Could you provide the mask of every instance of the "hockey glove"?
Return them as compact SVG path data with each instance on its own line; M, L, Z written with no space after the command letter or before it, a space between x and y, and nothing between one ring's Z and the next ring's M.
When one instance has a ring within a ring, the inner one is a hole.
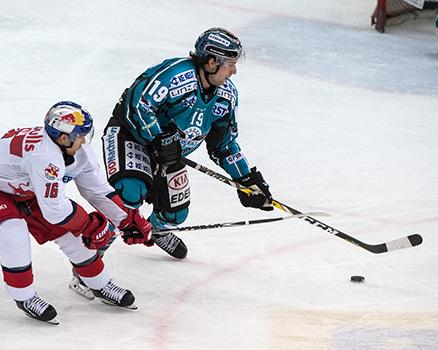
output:
M140 213L138 209L128 209L128 216L120 223L119 228L123 233L122 238L125 243L129 245L136 244L144 244L148 246L152 246L154 244L152 240L152 226L149 221L144 218Z
M152 142L153 152L155 160L159 165L164 165L169 166L180 162L182 157L182 150L180 142L180 135L175 124L171 123L167 131L160 134L155 137Z
M240 184L251 189L261 191L257 193L246 193L238 190L238 195L241 202L244 207L250 207L257 208L262 210L269 211L273 210L272 201L272 196L269 190L269 186L268 185L263 178L260 172L253 166L250 173L236 180Z
M83 242L88 249L96 250L107 245L114 233L110 228L110 224L106 218L102 213L96 211L88 214L89 221L82 230L82 238Z

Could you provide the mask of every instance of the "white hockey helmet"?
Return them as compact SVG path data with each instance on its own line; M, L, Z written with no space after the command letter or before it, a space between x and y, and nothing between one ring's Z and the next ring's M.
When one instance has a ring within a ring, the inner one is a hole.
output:
M56 139L62 134L67 134L73 143L78 136L84 136L87 143L91 142L94 134L93 120L89 112L76 103L69 101L61 101L52 106L45 116L44 122L46 131L52 139Z

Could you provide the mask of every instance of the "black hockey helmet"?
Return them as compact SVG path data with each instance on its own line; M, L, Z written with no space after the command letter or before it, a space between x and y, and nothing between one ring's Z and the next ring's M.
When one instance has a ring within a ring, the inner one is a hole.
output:
M204 60L204 62L211 57L215 58L218 63L221 64L226 60L238 60L244 53L240 40L232 33L224 28L215 27L207 30L200 35L195 43L195 52L191 52L191 56L199 60Z

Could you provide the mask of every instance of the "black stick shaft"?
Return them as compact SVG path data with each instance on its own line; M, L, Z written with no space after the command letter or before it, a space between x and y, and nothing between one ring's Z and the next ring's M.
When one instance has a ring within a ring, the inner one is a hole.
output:
M177 227L168 229L154 230L152 234L162 235L171 232L177 232L190 231L212 229L242 226L260 224L269 223L273 222L280 221L296 217L300 217L299 215L295 216L291 215L289 216L283 217L269 218L244 221L228 222L211 224L199 225L181 227Z

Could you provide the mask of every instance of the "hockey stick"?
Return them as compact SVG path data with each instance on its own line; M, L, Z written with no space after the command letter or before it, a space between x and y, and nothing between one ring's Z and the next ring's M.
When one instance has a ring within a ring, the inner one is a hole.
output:
M302 215L297 217L317 227L346 241L373 253L378 254L401 249L413 247L421 244L423 240L420 234L414 234L384 243L376 244L368 244L361 241L310 216L288 206L274 199L272 199L272 205L276 208L292 215ZM237 189L246 193L250 193L254 192L252 189L245 187L223 175L195 162L187 158L184 158L184 163L193 168L222 182Z
M303 213L285 216L286 217L280 217L261 219L250 220L244 221L226 222L220 223L199 225L180 227L168 228L156 230L153 231L153 236L162 236L172 232L196 231L201 230L222 228L231 227L244 226L249 225L269 223L279 221L281 221L293 218L301 218L306 215L319 216L328 216L328 214L320 212L314 212L310 213ZM124 232L118 230L115 236L123 236Z

